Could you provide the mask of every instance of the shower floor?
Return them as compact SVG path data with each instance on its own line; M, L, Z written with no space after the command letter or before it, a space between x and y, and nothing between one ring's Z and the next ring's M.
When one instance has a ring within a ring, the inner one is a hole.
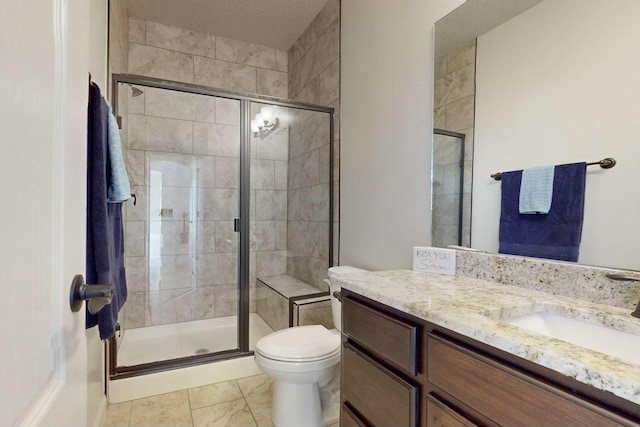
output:
M129 366L178 358L200 354L212 353L237 348L237 315L219 318L125 330L122 341L118 349L118 366ZM250 350L254 349L257 341L273 331L257 313L251 313L249 320L249 340Z

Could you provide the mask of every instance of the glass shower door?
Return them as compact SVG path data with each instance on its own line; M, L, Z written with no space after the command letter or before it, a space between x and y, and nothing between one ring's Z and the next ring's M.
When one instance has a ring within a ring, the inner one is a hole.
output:
M118 344L117 366L133 366L192 356L205 355L238 349L239 240L234 228L234 220L239 217L240 185L240 100L129 83L118 83L118 114L122 119L122 135L133 192L137 195L137 204L127 202L125 214L126 267L129 296L119 320L123 336Z

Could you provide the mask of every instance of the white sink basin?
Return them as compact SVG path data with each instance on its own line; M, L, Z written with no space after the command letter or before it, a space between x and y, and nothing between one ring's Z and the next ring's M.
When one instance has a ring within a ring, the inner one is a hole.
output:
M589 323L595 320L588 321L578 320L572 317L572 313L556 313L548 311L538 311L509 316L501 315L497 320L537 333L622 359L631 363L640 364L640 319L636 324L633 319L616 319L616 326L620 325L625 331L595 323Z

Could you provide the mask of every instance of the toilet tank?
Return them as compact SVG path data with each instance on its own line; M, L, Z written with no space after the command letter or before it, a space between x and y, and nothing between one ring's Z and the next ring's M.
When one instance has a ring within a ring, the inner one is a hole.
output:
M334 324L336 329L340 332L342 327L341 320L341 302L334 296L334 292L339 292L341 288L333 279L336 275L354 273L366 272L367 270L349 266L337 266L328 268L328 275L330 284L331 306Z

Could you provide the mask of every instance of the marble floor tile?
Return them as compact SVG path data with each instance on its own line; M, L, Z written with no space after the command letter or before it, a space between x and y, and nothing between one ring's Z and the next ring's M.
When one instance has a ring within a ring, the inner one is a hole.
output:
M236 380L245 398L270 399L273 388L273 380L264 374L254 376L242 378Z
M258 427L275 427L271 420L271 399L265 400L255 399L251 398L247 398L246 401Z
M189 404L188 394L186 390L169 393L132 401L130 427L193 427L192 416Z
M194 423L193 424L194 427L234 427L238 426L251 427L257 427L256 423L246 402L244 399L236 400L196 409L192 411Z
M131 415L132 402L125 402L121 403L109 405L103 427L128 427Z
M274 427L271 418L273 383L265 374L193 388L132 401L109 405L103 427L171 426L182 427ZM329 427L340 427L336 424Z
M235 400L243 399L242 393L236 381L226 381L228 382L217 383L195 388L188 389L188 392L192 410L198 409L203 407Z

